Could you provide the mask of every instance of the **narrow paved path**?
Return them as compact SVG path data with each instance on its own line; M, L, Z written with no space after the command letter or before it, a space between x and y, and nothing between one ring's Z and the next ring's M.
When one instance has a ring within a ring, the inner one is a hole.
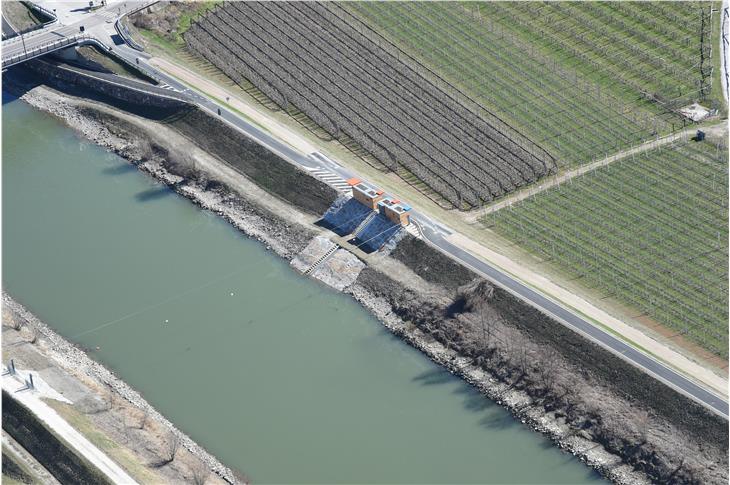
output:
M7 390L17 400L31 411L80 455L84 457L95 466L115 484L134 484L138 483L118 465L74 428L52 408L39 398L43 395L38 391L24 388L27 372L18 370L16 375L6 374L2 376L2 388ZM34 374L34 379L40 389L47 388L38 375Z
M655 149L680 139L684 139L696 135L697 127L693 127L667 136L651 140L644 143L618 152L610 156L582 166L562 174L547 178L537 185L526 188L483 208L474 210L463 216L467 222L473 223L482 217L509 206L543 191L564 183L576 177L636 154ZM721 134L726 122L723 121L704 129L708 132L717 132Z

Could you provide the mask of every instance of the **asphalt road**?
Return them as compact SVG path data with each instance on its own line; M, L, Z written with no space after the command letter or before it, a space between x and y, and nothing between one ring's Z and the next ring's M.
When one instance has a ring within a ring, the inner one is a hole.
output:
M8 21L4 15L1 16L2 24L2 33L4 37L9 36L15 33L16 31L14 28Z
M450 243L444 236L450 234L450 230L416 211L412 217L418 224L425 239L446 254L567 326L606 348L670 386L728 418L728 402L644 353L627 344L557 303L468 252ZM220 117L291 162L307 170L324 167L347 179L357 175L329 158L320 159L296 151L278 139L261 130L236 114L201 94L191 90L179 82L143 62L146 67L155 71L168 84L190 95L196 103L213 113L220 111Z
M45 49L50 48L60 41L67 40L75 35L88 34L92 30L109 23L113 24L112 20L149 2L130 2L114 5L90 12L82 12L74 16L74 22L66 25L59 23L31 32L27 34L9 39L2 42L2 50L3 68L7 67L6 61L21 54L27 53L32 55L34 51L39 50L38 54L45 54ZM84 27L84 33L81 32L81 27ZM5 21L3 17L3 30ZM107 39L99 39L105 41Z
M606 331L493 266L449 242L444 236L450 234L450 230L424 215L414 211L412 218L417 223L425 240L453 259L461 263L567 326L585 336L668 385L726 418L729 411L728 402L644 353L620 340ZM295 165L308 171L319 168L325 168L347 179L357 175L327 157L316 157L298 152L282 141L265 132L222 105L151 66L146 62L147 56L125 45L114 46L114 52L132 63L137 63L161 81L188 97L190 101L218 116L255 140ZM109 30L94 29L98 39L110 46ZM97 18L94 25L101 25Z

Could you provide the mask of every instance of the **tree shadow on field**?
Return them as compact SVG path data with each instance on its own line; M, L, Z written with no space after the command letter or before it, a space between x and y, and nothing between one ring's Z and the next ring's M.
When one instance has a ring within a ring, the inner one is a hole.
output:
M164 187L157 187L140 192L135 195L135 199L140 202L148 202L156 200L161 199L168 196L173 194L173 191L168 188L163 186Z

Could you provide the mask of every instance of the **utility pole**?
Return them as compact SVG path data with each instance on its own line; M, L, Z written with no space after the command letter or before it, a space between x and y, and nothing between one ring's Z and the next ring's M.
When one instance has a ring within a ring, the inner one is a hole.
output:
M20 35L22 44L23 44L24 52L25 57L27 57L27 53L26 46L25 46L23 33L21 31Z

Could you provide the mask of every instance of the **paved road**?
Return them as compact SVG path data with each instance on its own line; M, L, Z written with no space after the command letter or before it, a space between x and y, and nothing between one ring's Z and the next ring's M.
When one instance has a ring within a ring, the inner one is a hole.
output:
M16 29L12 26L6 18L5 15L2 15L2 31L3 37L9 36L15 33Z
M415 212L412 217L418 224L425 239L443 252L547 314L613 352L679 391L712 409L724 417L728 417L728 403L719 397L644 353L630 346L617 338L505 273L468 252L450 243L446 238L452 231L422 214ZM302 154L268 133L261 130L225 107L186 86L175 79L157 70L141 59L142 65L155 71L157 75L170 85L190 96L194 102L213 113L220 111L220 117L291 162L309 171L324 167L346 179L357 175L333 160L319 154L315 157L310 154ZM119 48L116 52L125 55L132 49ZM132 51L132 56L138 57L139 53Z
M688 380L663 364L632 347L529 287L528 287L466 251L452 244L442 237L437 230L427 226L422 228L425 237L443 251L512 293L573 329L603 346L619 354L625 359L667 384L705 404L724 416L728 416L728 403L712 393Z
M450 243L446 238L452 231L415 210L412 218L420 228L425 240L455 260L471 268L477 273L517 296L563 324L579 332L660 380L726 418L728 417L728 402L651 357L623 342L604 330L491 265L468 252ZM149 64L146 56L125 45L114 46L114 52L132 63L137 63L161 81L186 96L192 102L219 117L295 165L308 171L324 167L345 179L358 175L321 154L304 154L292 149L289 145L257 127L219 103L192 89ZM109 34L113 31L98 22L93 30L98 39L111 46Z
M1 376L2 388L12 393L13 398L20 402L40 419L58 436L71 446L82 456L95 466L115 484L128 485L136 485L137 483L131 476L73 427L50 406L40 399L46 397L54 398L53 395L59 395L34 372L34 379L37 383L37 389L28 389L25 385L29 372L18 370L16 375L5 373ZM54 394L50 396L47 392Z
M38 30L6 40L2 42L2 51L3 69L12 64L13 60L24 54L31 58L38 55L44 55L49 49L53 50L67 47L69 42L73 42L75 37L87 34L101 26L108 24L113 25L113 21L120 16L151 2L130 2L113 4L94 11L86 11L82 9L75 15L67 17L72 23L64 24L59 22ZM80 32L83 26L84 32Z

